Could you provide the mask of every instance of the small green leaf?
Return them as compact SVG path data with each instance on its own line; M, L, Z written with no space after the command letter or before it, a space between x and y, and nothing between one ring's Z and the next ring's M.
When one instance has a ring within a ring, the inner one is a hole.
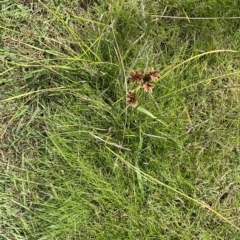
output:
M147 110L139 106L138 106L137 110L138 110L143 113L149 116L154 119L157 119L157 117L155 116Z
M143 113L154 119L155 119L159 122L166 126L167 126L167 124L161 120L159 119L150 112L144 108L143 108L139 106L138 105L137 110L138 110Z

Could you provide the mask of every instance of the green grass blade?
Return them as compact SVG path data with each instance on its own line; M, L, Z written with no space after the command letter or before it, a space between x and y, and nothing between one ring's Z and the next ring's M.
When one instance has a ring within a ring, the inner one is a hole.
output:
M239 227L234 224L220 213L215 210L208 205L195 199L176 189L152 177L134 166L112 150L106 146L106 149L116 156L119 159L130 168L139 174L141 174L145 179L154 184L156 184L164 187L176 193L193 202L202 207L207 209L216 215L221 219L226 222L230 224L231 226L239 231L240 229Z

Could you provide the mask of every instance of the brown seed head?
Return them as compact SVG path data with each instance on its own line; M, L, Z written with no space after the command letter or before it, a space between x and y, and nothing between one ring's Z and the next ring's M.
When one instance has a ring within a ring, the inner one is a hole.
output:
M152 93L153 89L153 85L151 85L151 84L147 82L143 84L142 87L144 91L145 92Z
M129 76L128 78L134 83L139 83L137 84L141 83L144 76L144 75L143 73L136 70L133 70Z
M136 107L138 104L138 102L136 98L136 93L135 92L130 90L131 91L128 91L126 98L127 103L133 107Z
M156 69L155 71L153 67L149 72L150 73L148 73L152 81L154 81L158 79L159 77L160 76L158 71Z

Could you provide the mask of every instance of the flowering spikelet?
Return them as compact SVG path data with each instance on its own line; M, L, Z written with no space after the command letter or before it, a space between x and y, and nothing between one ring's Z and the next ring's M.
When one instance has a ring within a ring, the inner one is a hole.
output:
M147 82L143 84L142 87L144 91L145 92L152 93L153 89L153 85L148 82Z
M136 70L133 70L129 76L128 78L134 83L136 83L141 84L142 80L144 76L144 75L143 73Z
M128 91L126 98L127 103L131 106L134 107L136 107L138 104L138 102L136 98L136 93L133 91Z
M151 80L154 81L158 79L160 75L159 74L157 70L153 70L155 69L152 67L148 74L149 74Z

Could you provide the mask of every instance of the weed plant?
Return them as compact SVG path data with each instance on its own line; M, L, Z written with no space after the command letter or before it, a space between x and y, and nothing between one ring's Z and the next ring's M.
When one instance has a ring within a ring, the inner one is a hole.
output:
M133 1L70 1L66 0L50 1L2 1L0 17L0 45L1 57L0 90L1 126L0 239L192 239L239 239L239 223L240 199L239 110L239 9L236 1ZM157 72L157 77L151 86L151 92L143 91L142 86L131 80L132 74L138 71L146 75L153 67ZM132 108L129 93L134 93L135 101Z

